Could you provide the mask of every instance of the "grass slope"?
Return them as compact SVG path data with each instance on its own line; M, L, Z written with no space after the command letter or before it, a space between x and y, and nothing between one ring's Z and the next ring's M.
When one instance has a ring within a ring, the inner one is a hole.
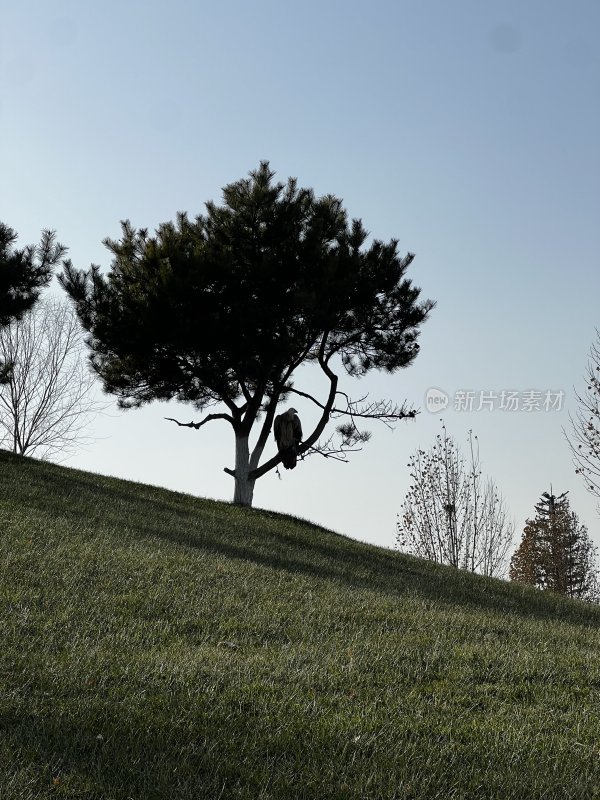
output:
M225 798L423 798L600 798L600 609L442 567L347 539L304 522L1 454L0 465L0 797L4 800L68 798L131 800Z

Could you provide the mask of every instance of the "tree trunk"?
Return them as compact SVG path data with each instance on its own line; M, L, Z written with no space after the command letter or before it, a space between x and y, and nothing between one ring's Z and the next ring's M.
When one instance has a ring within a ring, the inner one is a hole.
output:
M249 480L248 475L251 470L250 465L250 460L248 436L236 436L236 453L234 479L235 479L235 485L233 502L238 505L249 507L252 506L255 479Z

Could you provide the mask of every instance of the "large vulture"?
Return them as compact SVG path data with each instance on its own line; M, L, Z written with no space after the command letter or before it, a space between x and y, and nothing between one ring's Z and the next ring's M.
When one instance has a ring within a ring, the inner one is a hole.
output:
M302 439L302 427L296 409L290 407L290 409L274 418L274 434L278 449L282 456L282 463L286 469L292 469L296 466L297 460L297 449Z

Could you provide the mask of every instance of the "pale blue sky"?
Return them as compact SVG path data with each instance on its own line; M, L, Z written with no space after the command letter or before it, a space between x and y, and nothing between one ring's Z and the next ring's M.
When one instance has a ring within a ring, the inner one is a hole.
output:
M77 267L110 263L100 240L118 235L121 218L150 229L183 209L195 214L226 185L268 158L282 180L291 174L318 193L336 193L377 238L399 237L402 250L417 253L409 275L438 306L422 330L422 352L413 366L392 377L373 375L346 389L411 402L423 409L415 422L399 426L394 433L375 427L373 441L347 465L311 458L280 481L273 472L257 483L255 505L302 515L351 536L392 547L395 521L408 480L407 458L416 447L429 447L439 429L439 416L426 411L423 397L431 385L448 391L562 390L567 394L561 412L444 412L447 429L463 442L470 427L479 435L483 465L505 495L519 530L543 490L570 491L572 505L600 544L600 523L594 503L574 474L561 430L575 406L572 387L582 388L587 353L600 319L600 4L595 0L461 0L345 2L205 2L24 1L3 4L0 34L0 219L19 231L21 243L36 240L42 227L56 228ZM233 480L221 471L234 463L232 433L220 422L196 432L164 422L165 407L152 405L140 411L114 412L94 423L95 444L70 459L70 465L217 498L230 499ZM191 409L167 409L186 421L199 416ZM298 400L297 406L307 426L314 412ZM318 381L307 371L307 386L316 392Z

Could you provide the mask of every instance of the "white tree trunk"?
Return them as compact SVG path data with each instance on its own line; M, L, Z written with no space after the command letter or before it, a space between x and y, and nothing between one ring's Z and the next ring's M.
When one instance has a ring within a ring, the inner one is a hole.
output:
M249 507L252 506L254 488L255 480L249 480L248 475L251 470L248 437L240 437L236 436L235 481L235 485L233 502L238 505Z

